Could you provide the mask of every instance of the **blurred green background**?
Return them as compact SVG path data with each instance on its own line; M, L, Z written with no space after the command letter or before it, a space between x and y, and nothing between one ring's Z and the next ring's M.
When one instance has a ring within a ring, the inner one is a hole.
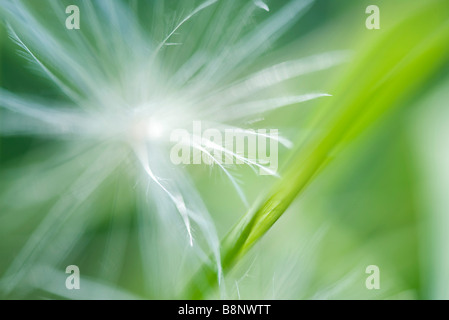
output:
M269 113L259 126L278 128L295 142L295 151L281 149L280 156L282 182L290 178L282 175L293 163L288 161L306 142L311 133L325 130L312 120L323 110L333 110L345 105L345 97L366 92L363 82L378 77L379 96L386 92L387 99L376 102L387 108L364 123L329 153L329 161L300 194L275 225L225 277L228 297L249 299L449 299L449 215L448 191L449 187L449 105L448 52L438 65L419 60L418 70L434 70L425 78L417 69L416 76L404 77L397 91L379 84L399 67L397 63L388 63L400 55L399 62L407 60L407 45L422 46L449 22L449 5L444 1L429 1L429 11L421 10L425 3L407 0L383 1L317 0L305 15L259 58L259 66L268 61L282 61L333 50L350 50L353 56L348 63L289 81L279 90L324 91L334 96L325 102L317 100ZM152 259L150 263L143 263L139 216L133 188L134 182L127 172L130 165L114 172L83 209L90 213L90 221L73 222L74 241L64 247L64 255L51 260L54 254L60 254L53 242L45 252L46 262L54 268L50 271L36 271L15 290L5 294L0 293L0 298L97 298L132 297L156 299L185 298L181 294L200 265L185 258L186 248L179 247L171 237L183 226L167 226L157 214L149 215L150 226L147 249ZM54 168L39 168L39 164L67 152L63 142L29 136L6 136L0 138L0 276L4 275L19 251L52 205L51 200L28 206L42 192L64 192L56 185L58 174L75 180L83 163L74 163L72 172L63 172L56 159ZM22 95L61 100L61 93L48 81L34 72L27 61L18 54L3 25L0 29L0 87ZM221 175L202 168L188 168L222 238L247 211L229 182ZM267 194L275 182L274 178L253 175L249 169L243 167L238 169L243 188L251 204ZM80 292L70 292L64 289L65 265L78 264L83 279L87 279ZM369 30L365 27L366 7L373 4L380 7L381 30ZM368 290L365 286L367 265L377 265L380 269L381 290ZM274 13L289 1L266 1ZM220 297L217 289L206 294L205 298ZM35 170L52 170L49 174L36 175ZM0 109L0 126L6 126L4 120ZM167 2L176 10L176 0ZM36 181L35 176L44 177L44 181ZM428 20L438 13L433 24Z

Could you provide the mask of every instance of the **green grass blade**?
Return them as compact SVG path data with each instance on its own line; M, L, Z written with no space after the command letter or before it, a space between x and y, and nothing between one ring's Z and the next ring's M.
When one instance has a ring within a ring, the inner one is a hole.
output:
M330 156L357 136L387 113L405 103L418 92L418 88L425 87L429 82L449 60L449 21L448 17L449 5L446 1L430 1L413 11L408 17L386 32L383 31L375 43L369 45L352 65L350 72L343 76L334 94L335 98L315 117L315 122L321 129L320 134L309 137L299 150L292 157L282 175L284 178L274 185L265 198L259 200L256 204L235 226L221 242L223 270L227 272L259 241L282 215L291 204L305 189L329 161ZM186 298L201 299L207 297L209 290L217 286L217 274L211 267L204 265L195 276L184 294Z

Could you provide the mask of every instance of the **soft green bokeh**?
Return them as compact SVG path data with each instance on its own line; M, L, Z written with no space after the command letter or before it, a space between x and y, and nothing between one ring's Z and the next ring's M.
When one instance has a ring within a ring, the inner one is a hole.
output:
M279 128L295 142L293 150L280 149L281 178L256 176L246 167L238 168L243 188L252 206L248 211L229 182L221 174L204 167L186 168L195 179L195 184L212 216L222 243L227 296L231 298L256 299L449 299L448 217L449 205L447 201L449 158L447 150L448 126L449 3L443 0L351 1L317 0L303 18L241 74L248 74L264 65L334 50L350 50L352 59L338 67L295 78L262 94L289 92L299 88L302 93L313 91L330 92L333 97L290 106L269 113L257 126ZM64 256L53 256L51 245L45 254L52 269L36 271L37 276L30 275L31 284L0 298L142 298L159 299L182 298L221 298L215 270L188 257L189 247L178 248L175 238L184 225L172 225L156 214L141 216L133 187L135 183L128 172L139 171L128 163L107 177L98 192L75 209L89 212L89 220L66 219L65 224L73 223L74 243L56 244L68 248ZM27 136L13 137L0 138L0 233L4 239L0 244L0 276L5 272L34 229L52 206L51 202L40 203L39 207L25 207L29 200L45 194L64 190L69 180L58 186L59 175L76 182L80 172L101 156L94 151L87 154L83 162L74 160L73 172L57 172L64 152L77 152L60 147L60 143ZM60 92L30 69L28 63L17 55L17 47L5 38L5 29L0 29L0 86L14 92L45 97L61 97ZM64 290L65 265L78 264L86 282L81 291L75 293ZM365 29L366 7L372 4L379 5L381 14L381 30ZM367 290L365 269L368 265L378 265L381 271L381 290ZM200 33L208 19L200 15L197 25L185 25L189 32ZM50 170L44 181L34 181L34 170ZM267 1L273 13L289 1ZM55 169L40 168L38 164L54 157ZM27 191L13 188L18 180L29 181ZM175 50L195 51L197 43L188 43ZM174 54L166 57L169 67L177 68ZM256 26L261 16L257 13L247 27ZM167 5L177 10L176 1L168 1ZM74 190L78 197L83 200L83 190ZM37 164L37 168L25 171L29 164ZM150 203L153 213L158 209Z

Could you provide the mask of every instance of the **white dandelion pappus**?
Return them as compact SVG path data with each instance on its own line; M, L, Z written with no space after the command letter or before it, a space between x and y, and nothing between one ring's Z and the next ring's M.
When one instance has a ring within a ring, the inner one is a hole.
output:
M72 177L61 183L61 190L67 190L51 207L3 276L1 286L6 293L13 292L37 264L57 265L64 259L64 252L73 247L93 218L89 213L89 206L95 206L94 198L100 187L119 168L130 168L137 184L136 199L147 198L139 202L138 214L143 265L152 265L148 244L151 240L148 198L156 205L159 219L169 225L180 219L185 227L188 243L202 260L207 261L211 251L220 282L222 277L218 236L213 222L187 171L168 162L170 133L177 128L189 128L193 122L199 120L221 129L235 127L242 120L250 120L264 112L330 95L323 93L314 93L257 99L257 93L304 74L329 68L345 60L345 52L331 52L267 67L248 76L240 74L301 17L313 0L290 0L277 12L272 12L264 1L231 1L209 0L195 6L193 1L176 2L174 22L167 19L166 12L174 10L162 1L147 3L103 0L78 2L82 16L81 30L63 30L55 25L64 26L65 8L60 1L40 1L39 6L46 8L47 19L36 13L36 2L21 0L0 0L1 16L7 24L11 38L21 49L21 54L60 90L61 97L52 101L27 98L0 88L0 106L4 109L0 134L36 136L52 141L59 140L62 146L58 155L51 156L45 162L32 165L29 177L17 179L8 190L22 190L30 177L42 178L43 167L48 181L56 181L61 172ZM254 168L262 165L192 134L189 146L204 153L210 150L220 151ZM209 156L231 182L243 202L247 202L237 180L227 166L219 164L210 152ZM25 199L13 210L23 210L22 205L54 200L57 190L49 191L38 199ZM265 15L263 21L249 29L245 22L259 11ZM45 253L56 238L60 246L50 254ZM279 136L280 143L291 148L291 141ZM151 19L140 20L138 12L152 15ZM134 165L135 159L139 163L141 175ZM64 166L52 169L57 163ZM1 201L9 195L6 191Z

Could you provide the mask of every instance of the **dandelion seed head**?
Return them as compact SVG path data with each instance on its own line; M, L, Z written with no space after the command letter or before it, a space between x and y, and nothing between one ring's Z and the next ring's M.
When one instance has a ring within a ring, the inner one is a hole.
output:
M116 168L133 161L139 165L141 174L134 179L144 179L142 194L150 194L157 205L157 214L165 221L181 221L185 228L184 237L197 255L203 257L212 255L220 282L222 276L218 235L208 211L186 170L167 162L166 151L170 144L170 133L176 128L191 128L194 119L209 123L220 129L235 127L245 132L248 128L240 128L237 123L253 124L264 112L328 96L326 93L307 93L261 99L258 94L284 82L308 73L329 68L346 60L346 54L342 52L330 52L308 58L264 66L257 72L243 76L241 71L247 68L296 21L311 4L313 0L291 0L277 13L270 10L266 3L260 0L237 2L207 0L194 7L194 1L179 1L179 12L187 12L171 29L167 29L165 11L160 12L150 3L154 22L142 21L126 2L105 0L80 2L83 19L82 30L65 33L63 37L45 24L24 1L2 0L0 14L10 26L10 35L29 59L66 98L64 106L48 107L59 103L38 103L0 88L0 106L24 121L12 121L0 133L7 134L23 133L55 139L67 136L66 148L75 150L81 141L96 141L94 154L77 153L77 157L86 163L97 157L105 160L106 165L97 164L93 174L88 169L77 181L78 185L87 186L83 199L88 202L89 197ZM244 204L248 205L244 192L233 173L207 150L215 150L252 168L277 176L265 163L240 155L228 148L190 132L190 147L207 155L209 164L222 171L229 180ZM45 250L44 241L36 245L31 240L16 258L6 275L14 275L8 286L12 289L21 279L17 269L32 268L31 260L40 258L38 253ZM269 12L265 21L248 31L244 27L244 22L251 16L254 5ZM51 212L55 219L66 216L74 200L67 194L60 203L55 203ZM35 236L57 237L51 218L39 227ZM129 148L128 154L118 147L105 147L108 143L125 138ZM49 6L55 11L54 18L64 11L60 2L48 0ZM264 138L275 139L286 147L293 147L288 138L263 135ZM198 31L188 24L195 19L202 24L202 34L188 33ZM142 216L141 239L147 239L146 218ZM147 201L138 203L143 207L140 211L150 215ZM218 11L225 19L208 19ZM87 219L87 212L80 212L77 219ZM68 170L74 171L72 163L67 162ZM142 250L142 255L148 255L149 250ZM194 241L195 235L204 241ZM228 19L234 24L222 23Z
M153 119L149 118L147 124L147 134L149 139L152 140L156 140L164 135L164 126L155 119Z

